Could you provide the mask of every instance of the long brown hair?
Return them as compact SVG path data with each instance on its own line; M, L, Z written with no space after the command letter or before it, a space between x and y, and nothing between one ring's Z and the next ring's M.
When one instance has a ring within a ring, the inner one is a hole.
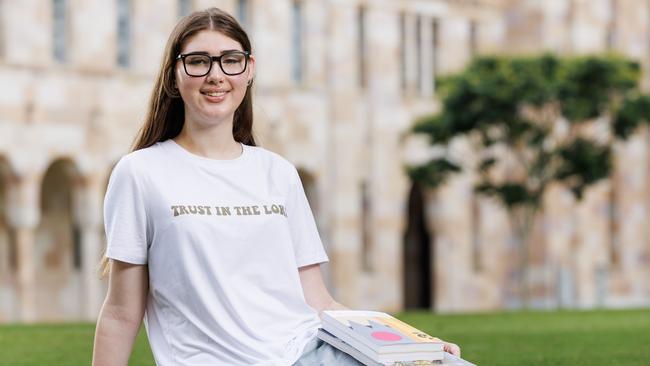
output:
M136 137L132 146L132 151L149 147L157 143L176 137L182 130L184 123L184 104L176 87L175 76L175 71L176 58L186 41L194 35L203 30L215 30L240 43L244 51L252 53L251 43L246 33L237 21L229 14L215 7L204 10L193 12L179 21L171 33L166 44L162 63L150 99L144 122ZM235 141L252 146L256 145L252 132L253 124L253 114L251 88L252 80L247 89L242 102L235 111L233 121L233 136ZM100 263L100 272L103 277L110 271L108 258L104 255Z

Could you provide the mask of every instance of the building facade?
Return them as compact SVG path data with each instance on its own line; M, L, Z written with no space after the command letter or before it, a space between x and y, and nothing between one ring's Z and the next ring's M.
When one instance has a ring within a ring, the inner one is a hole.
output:
M437 111L435 76L459 70L474 56L482 53L551 51L578 53L618 50L648 65L650 61L650 2L629 0L399 0L238 0L52 0L0 1L0 271L0 322L95 319L107 288L95 272L104 244L102 213L103 197L112 167L128 150L140 126L167 36L180 16L194 10L216 5L236 15L250 35L257 61L254 91L255 136L259 144L286 157L298 167L331 262L325 268L327 282L337 300L351 307L393 311L409 307L423 307L441 311L470 311L517 307L517 296L508 285L512 266L508 259L513 244L503 209L472 194L470 176L461 176L436 192L411 184L403 167L426 158L429 149L423 141L407 133L415 118ZM594 188L585 202L577 204L560 188L551 193L535 241L537 255L531 268L536 307L650 306L650 232L644 224L650 208L650 137L641 133L618 150L620 163L613 179Z

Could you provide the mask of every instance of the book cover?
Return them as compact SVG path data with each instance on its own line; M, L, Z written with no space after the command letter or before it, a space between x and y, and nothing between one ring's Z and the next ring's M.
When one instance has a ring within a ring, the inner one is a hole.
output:
M477 366L474 364L445 352L442 360L429 361L425 360L405 361L401 361L397 360L380 362L368 356L351 345L345 342L333 335L323 329L319 329L317 336L320 339L324 341L343 352L351 356L366 366Z
M442 341L423 332L383 312L363 311L324 311L322 321L324 329L349 343L362 343L376 353L432 352L433 356L440 356L434 352L440 352L444 349Z

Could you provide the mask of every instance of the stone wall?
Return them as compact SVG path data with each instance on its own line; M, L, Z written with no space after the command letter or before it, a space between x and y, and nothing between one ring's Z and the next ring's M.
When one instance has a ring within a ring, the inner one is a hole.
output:
M530 1L302 0L302 80L292 77L292 0L250 1L245 23L258 64L254 87L255 137L262 146L282 154L300 168L331 262L326 268L326 281L337 299L352 308L402 310L408 285L404 280L404 246L410 185L403 166L425 159L429 152L426 141L406 135L414 120L439 109L433 77L461 69L475 54L501 52L537 52L543 50L579 53L615 49L648 63L649 12L636 9L634 0L620 1L614 10L609 1ZM109 173L120 156L127 153L142 120L166 39L178 17L176 0L132 1L132 52L128 67L117 66L117 3L100 0L70 1L68 60L59 63L53 59L51 1L0 2L0 173L2 219L0 223L0 322L95 318L106 288L94 272L103 246L101 207ZM559 187L547 196L547 210L538 223L532 279L536 287L536 307L640 306L649 303L650 234L644 224L650 198L647 163L648 136L641 134L617 150L620 163L614 178L594 189L584 203L577 204ZM471 176L461 176L437 192L427 192L423 211L431 237L431 249L431 278L424 279L432 289L429 307L441 311L474 311L517 307L517 294L512 285L514 266L508 259L517 251L502 208L471 193ZM70 202L63 216L49 214L41 200L70 192ZM214 5L236 14L240 6L233 0L191 2L196 9ZM57 184L43 184L50 168L60 177ZM75 245L81 246L79 268L74 267ZM610 219L612 196L616 204L616 219ZM56 269L47 274L45 263Z

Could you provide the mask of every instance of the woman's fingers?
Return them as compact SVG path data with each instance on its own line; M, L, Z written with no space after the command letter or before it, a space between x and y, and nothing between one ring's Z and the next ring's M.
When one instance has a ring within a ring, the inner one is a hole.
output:
M461 351L459 346L453 343L445 342L444 343L444 351L450 353L455 356L460 357L461 355Z

